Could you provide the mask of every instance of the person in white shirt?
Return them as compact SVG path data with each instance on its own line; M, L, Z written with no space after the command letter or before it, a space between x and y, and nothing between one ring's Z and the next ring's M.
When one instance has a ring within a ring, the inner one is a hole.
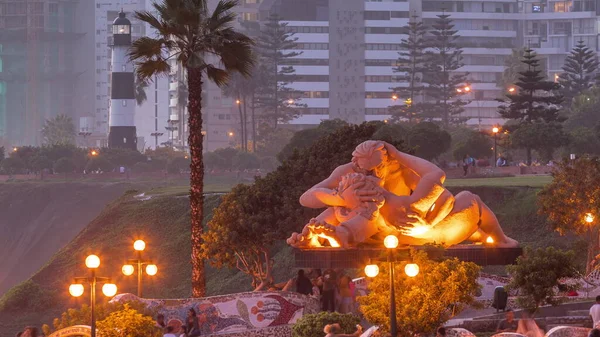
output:
M173 333L174 329L173 326L167 326L165 329L165 335L164 333L163 337L178 337Z
M591 316L593 323L593 327L596 328L600 322L600 295L596 297L596 302L590 309L589 315Z

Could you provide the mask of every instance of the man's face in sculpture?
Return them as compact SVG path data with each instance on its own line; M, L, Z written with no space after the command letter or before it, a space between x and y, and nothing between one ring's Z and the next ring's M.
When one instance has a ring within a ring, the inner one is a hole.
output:
M387 171L387 166L388 162L387 157L387 153L383 150L375 150L371 156L367 156L355 157L355 163L360 172L369 175L374 176L381 179L385 178Z

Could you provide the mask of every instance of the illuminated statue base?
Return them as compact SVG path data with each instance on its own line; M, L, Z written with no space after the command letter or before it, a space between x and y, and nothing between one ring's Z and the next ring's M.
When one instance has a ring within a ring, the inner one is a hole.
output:
M518 243L504 234L495 215L478 196L466 191L453 195L443 186L445 175L442 170L430 162L399 151L392 145L379 141L366 141L357 146L350 163L338 166L328 178L312 187L301 196L300 202L303 206L325 210L315 218L310 220L299 233L293 233L287 240L288 244L299 249L342 248L347 249L366 245L381 246L383 237L391 234L398 237L400 245L417 245L436 244L450 247L466 241L489 245L499 248L518 248Z
M361 269L371 261L379 259L386 256L387 252L386 248L382 248L362 247L364 248L344 249L329 248L313 249L294 249L295 259L295 267L300 268L318 268L323 269L352 268ZM522 248L517 247L513 248L500 248L487 245L463 245L457 245L444 250L436 249L429 246L424 246L400 247L395 250L395 260L405 260L409 258L409 253L410 249L423 250L427 252L429 257L433 259L444 257L455 257L462 261L474 263L481 266L500 265L505 265L514 264L517 258L523 254Z

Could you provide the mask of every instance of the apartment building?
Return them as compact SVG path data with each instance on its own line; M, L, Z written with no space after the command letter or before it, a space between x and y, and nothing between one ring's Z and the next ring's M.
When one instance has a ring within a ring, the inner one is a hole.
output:
M470 101L462 115L472 127L483 128L502 122L498 115L496 98L502 97L508 88L500 88L497 84L502 75L506 58L510 56L512 49L529 45L546 60L549 79L560 73L566 55L578 40L584 40L589 47L598 51L597 37L599 30L596 1L521 1L507 0L459 1L435 0L357 0L353 1L313 0L300 3L292 0L266 0L261 5L261 20L271 13L277 13L288 22L288 27L298 39L298 48L302 54L288 61L286 65L293 65L301 79L290 86L301 92L302 102L308 106L300 117L290 123L300 126L314 125L325 119L340 118L353 123L390 118L387 107L404 102L401 96L395 99L390 88L405 86L393 71L398 55L400 41L407 36L401 34L401 27L407 24L410 16L415 15L421 17L425 25L431 26L440 14L449 14L460 36L458 43L463 46L463 66L459 71L468 73L468 82L472 89L466 98Z
M42 143L41 130L45 120L64 113L76 120L87 113L87 103L90 99L89 93L93 91L93 66L90 62L93 56L89 50L93 50L93 39L85 34L93 27L93 2L80 0L0 0L0 138L10 145L38 145Z

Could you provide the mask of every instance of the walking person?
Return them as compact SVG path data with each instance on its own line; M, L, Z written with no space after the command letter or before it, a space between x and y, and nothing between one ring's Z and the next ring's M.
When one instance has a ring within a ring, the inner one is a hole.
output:
M299 269L296 280L296 292L301 293L299 294L310 295L312 292L312 283L308 277L306 277L303 269Z
M464 173L464 176L467 176L469 169L469 168L474 160L469 154L466 154L463 158L462 165Z
M174 333L174 327L172 326L168 326L165 328L165 332L163 336L164 337L177 337Z
M328 311L332 312L335 311L335 295L337 284L337 277L335 272L331 269L327 269L323 275L323 290L322 294L323 304L323 311Z
M343 314L350 313L352 312L352 306L353 308L352 299L352 293L350 288L351 278L344 273L339 279L338 287L339 291L340 302L338 311Z
M196 312L192 307L188 311L188 315L186 319L186 324L188 333L188 337L196 337L200 336L201 332L199 324L199 321Z
M600 295L596 297L596 302L591 308L590 307L589 314L592 319L594 328L598 328L600 323Z

